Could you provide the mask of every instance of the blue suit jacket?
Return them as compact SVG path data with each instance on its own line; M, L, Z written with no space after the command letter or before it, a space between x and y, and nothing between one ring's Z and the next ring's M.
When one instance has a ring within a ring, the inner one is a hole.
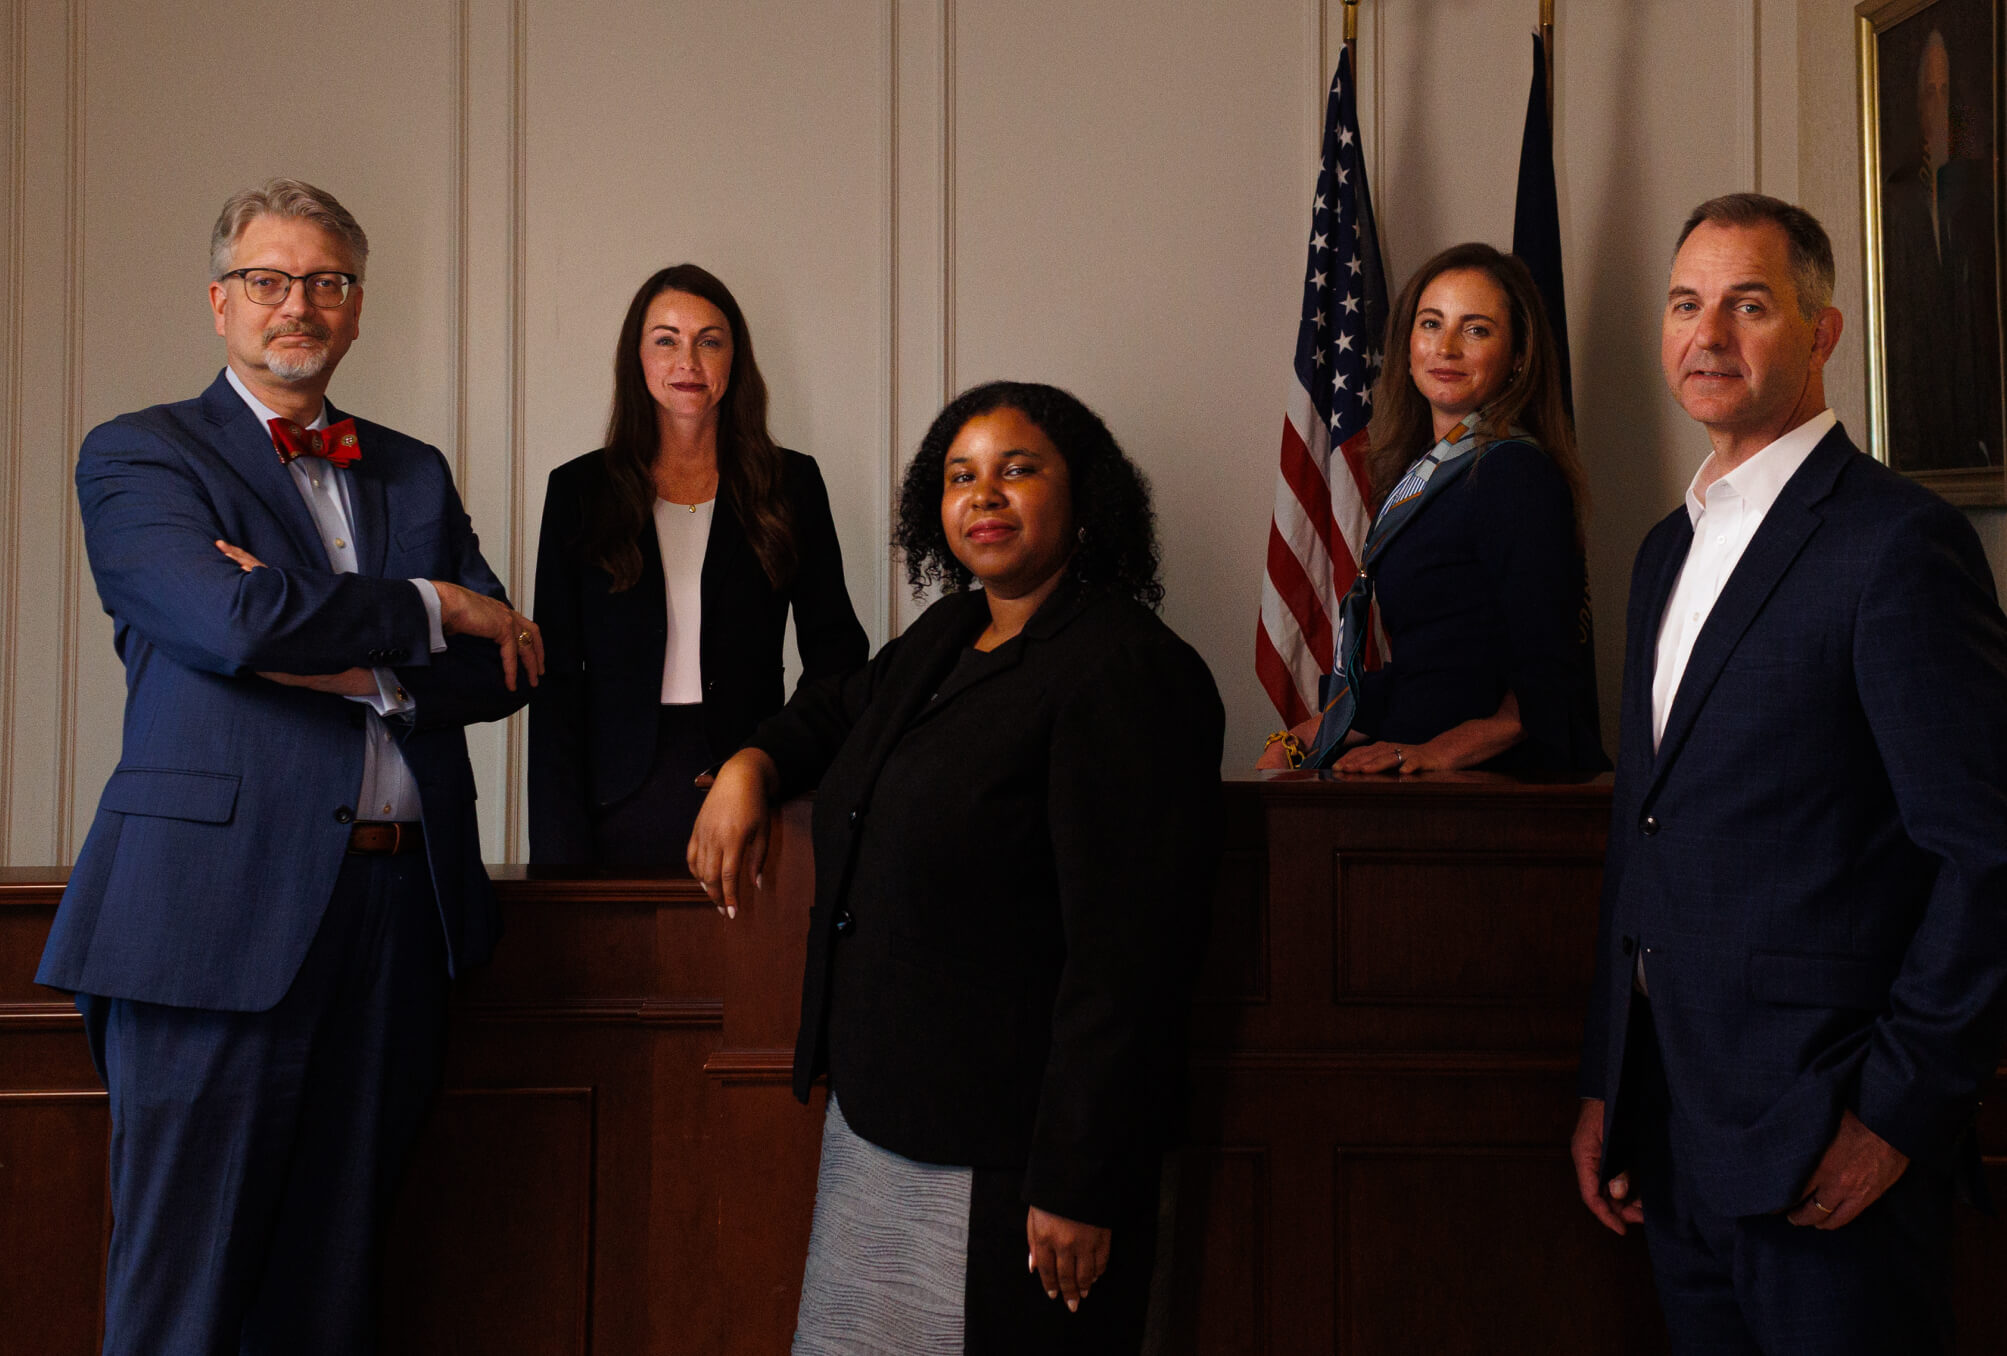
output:
M76 471L89 560L127 675L122 751L65 891L36 979L55 988L181 1006L258 1012L278 1002L301 965L341 869L363 770L362 708L346 699L262 680L256 672L333 673L353 667L393 666L417 710L391 722L420 793L429 864L454 970L485 960L497 930L492 894L480 857L464 724L503 717L527 700L528 684L507 692L492 643L452 636L444 653L430 654L425 609L409 578L443 579L500 598L439 451L379 425L357 420L363 457L350 471L358 573L333 572L309 512L262 425L221 375L200 398L124 415L90 432ZM270 567L244 573L214 547L219 537L249 551Z
M1978 538L1959 511L1861 454L1837 426L1782 489L1699 634L1655 756L1650 696L1659 621L1693 535L1683 506L1652 530L1637 556L1630 597L1621 745L1581 1092L1607 1100L1605 1175L1619 1169L1626 1111L1618 1096L1636 949L1641 947L1672 1100L1672 1145L1714 1210L1739 1217L1793 1205L1846 1108L1906 1155L1951 1165L1999 1048L2007 983L2007 630Z

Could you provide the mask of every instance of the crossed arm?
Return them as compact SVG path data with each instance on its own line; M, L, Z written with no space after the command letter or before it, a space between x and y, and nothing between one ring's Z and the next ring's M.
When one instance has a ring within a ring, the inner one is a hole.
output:
M535 622L519 614L506 603L445 580L432 581L440 599L442 629L449 635L469 635L493 641L499 648L505 687L514 693L519 665L531 686L536 686L545 667L541 633ZM353 667L337 673L306 675L260 670L259 676L278 683L346 696L373 696L379 687L372 669ZM215 547L247 573L264 567L262 561L240 548L218 539Z

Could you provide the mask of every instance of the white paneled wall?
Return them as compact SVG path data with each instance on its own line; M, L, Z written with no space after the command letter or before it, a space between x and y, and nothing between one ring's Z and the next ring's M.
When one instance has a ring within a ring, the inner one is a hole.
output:
M782 442L816 455L829 482L854 600L876 642L915 615L886 546L897 471L947 394L995 375L1061 382L1095 405L1155 482L1167 570L1167 617L1210 661L1229 708L1229 763L1248 762L1274 719L1252 675L1251 645L1323 98L1340 40L1341 0L738 0L362 0L333 12L230 0L0 0L0 260L0 863L68 862L117 755L121 678L82 558L69 472L82 431L121 410L196 394L222 362L203 304L206 231L229 191L279 172L319 181L352 207L373 238L364 325L332 393L339 403L439 443L452 461L490 562L526 602L547 472L597 443L606 417L614 333L629 293L655 267L691 258L725 277L747 309ZM1685 210L1705 195L1750 186L1797 194L1834 223L1843 261L1858 258L1852 161L1851 6L1820 0L1562 0L1558 79L1562 203L1582 442L1595 500L1591 546L1608 725L1612 725L1628 559L1645 527L1674 503L1703 447L1659 383L1655 343L1667 248ZM1440 246L1473 236L1507 244L1536 0L1365 0L1363 121L1391 271L1399 277ZM490 858L522 854L521 720L472 732ZM1858 357L1835 384L1858 403Z

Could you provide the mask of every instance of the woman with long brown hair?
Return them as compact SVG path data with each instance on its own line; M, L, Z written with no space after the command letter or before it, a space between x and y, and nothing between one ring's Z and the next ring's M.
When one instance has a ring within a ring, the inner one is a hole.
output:
M687 262L654 273L635 293L621 328L614 361L614 394L605 447L559 466L550 476L539 547L535 604L546 642L547 670L530 722L530 833L532 862L679 866L701 799L693 778L734 751L757 722L783 704L782 642L791 609L805 680L862 664L869 649L848 597L826 490L811 458L777 446L766 428L767 395L743 312L721 280Z
M1403 288L1390 319L1386 361L1376 387L1368 464L1374 521L1319 715L1271 739L1259 766L1309 764L1362 773L1484 768L1506 770L1599 770L1610 766L1601 747L1581 520L1584 492L1552 334L1536 285L1522 261L1482 243L1447 248L1424 264ZM1363 663L1369 605L1377 608L1387 652L1385 664L1368 670Z

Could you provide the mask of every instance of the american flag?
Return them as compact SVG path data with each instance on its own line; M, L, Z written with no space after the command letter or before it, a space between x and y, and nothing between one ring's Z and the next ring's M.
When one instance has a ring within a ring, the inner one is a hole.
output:
M1368 189L1349 49L1342 53L1329 93L1320 172L1312 216L1302 311L1289 391L1256 646L1257 675L1286 723L1296 725L1317 710L1318 677L1331 671L1339 601L1351 586L1370 521L1365 460L1372 385L1379 373L1388 296Z

